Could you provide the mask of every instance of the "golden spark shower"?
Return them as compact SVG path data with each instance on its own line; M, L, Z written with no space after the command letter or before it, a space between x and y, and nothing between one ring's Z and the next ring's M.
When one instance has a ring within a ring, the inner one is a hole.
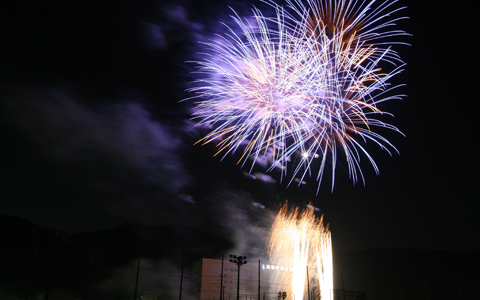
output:
M275 265L286 266L290 268L292 272L278 272L275 282L280 290L285 291L290 295L290 299L309 299L310 292L308 288L310 284L318 287L315 291L316 295L323 299L333 299L333 273L332 252L331 233L328 227L323 225L323 215L320 219L315 217L313 206L309 205L306 210L301 210L297 207L289 209L288 202L281 207L273 224L271 235L269 239L269 249L268 251L270 262Z

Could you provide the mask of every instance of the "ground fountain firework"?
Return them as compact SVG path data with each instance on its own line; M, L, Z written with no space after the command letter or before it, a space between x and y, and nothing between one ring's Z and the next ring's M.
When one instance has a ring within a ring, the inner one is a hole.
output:
M393 37L405 35L404 31L391 29L400 18L390 18L401 9L392 9L394 2L388 0L376 7L373 2L359 2L347 0L299 0L287 1L285 8L270 0L264 0L275 12L275 16L266 16L254 7L251 18L243 18L234 12L233 19L237 27L226 27L224 34L204 43L204 59L196 62L198 77L190 91L195 93L196 106L193 115L199 125L212 129L199 143L217 142L218 150L217 154L226 155L241 151L239 162L243 165L250 161L250 171L258 161L269 161L268 170L279 169L283 178L301 183L305 176L314 176L320 185L325 171L329 168L333 190L337 161L344 159L350 177L354 183L360 179L364 182L360 161L366 158L378 175L379 170L373 158L366 149L367 142L376 144L389 152L398 150L384 137L375 132L374 128L385 128L400 132L396 127L384 122L380 116L389 114L379 109L378 104L390 100L403 98L394 91L399 85L390 84L391 78L401 72L404 64L391 45L400 43L388 42ZM383 66L391 66L390 71L382 71Z
M313 206L310 205L307 209L300 211L298 207L289 209L288 203L285 203L278 213L273 225L271 235L269 239L269 259L272 264L292 268L292 272L280 272L275 279L275 286L283 291L287 291L293 300L309 299L310 291L306 290L310 286L312 291L315 291L316 298L325 299L333 299L333 271L332 254L331 233L328 227L323 226L323 215L319 220L315 216Z

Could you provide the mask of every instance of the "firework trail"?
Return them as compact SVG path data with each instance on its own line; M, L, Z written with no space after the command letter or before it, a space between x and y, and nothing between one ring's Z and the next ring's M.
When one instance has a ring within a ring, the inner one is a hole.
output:
M299 0L287 1L286 9L270 0L265 0L276 12L276 17L266 17L256 8L252 9L253 17L244 20L235 13L232 17L238 28L225 27L228 32L205 44L210 53L205 55L205 59L197 62L200 77L189 91L197 93L192 99L197 100L193 117L199 120L198 125L213 128L199 143L205 144L216 140L219 151L214 155L234 153L239 150L244 152L238 162L244 165L249 158L252 162L250 170L260 158L268 158L270 163L268 171L279 168L283 177L290 176L290 183L298 176L301 183L305 176L315 174L319 187L326 167L331 169L332 189L335 181L335 169L339 155L345 158L350 177L355 184L359 178L364 179L360 164L361 157L366 157L378 175L379 170L374 160L364 147L368 140L391 153L389 149L397 150L385 137L373 131L374 127L381 127L400 132L397 128L380 120L378 116L385 114L376 105L382 102L394 99L400 99L403 95L389 95L397 87L389 83L390 79L402 71L403 62L387 41L391 36L406 35L403 31L389 29L397 19L388 19L389 15L399 10L389 10L395 1L388 1L375 8L372 2L359 4L355 1L343 0L306 1L306 5ZM382 72L380 66L393 64L393 69L390 73Z
M293 266L293 272L279 272L275 281L279 286L281 291L289 291L289 295L294 295L295 299L303 299L306 291L307 281L318 283L319 291L319 296L323 299L333 299L333 271L331 238L331 234L328 228L323 226L323 216L319 219L315 218L313 206L309 206L306 210L300 212L298 208L289 209L286 202L279 212L274 222L269 240L269 259L272 264L284 266ZM307 267L308 269L308 278L307 277Z

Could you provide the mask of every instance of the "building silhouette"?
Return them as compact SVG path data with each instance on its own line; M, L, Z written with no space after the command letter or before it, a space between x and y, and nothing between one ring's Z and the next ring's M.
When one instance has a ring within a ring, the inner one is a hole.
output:
M194 293L197 300L236 300L237 294L237 288L238 266L227 259L223 260L223 269L221 259L215 259L203 258L194 262L193 266L194 286ZM273 266L267 263L263 263L253 260L246 260L249 262L241 266L240 273L240 300L278 300L278 287L274 284L275 276L279 272L290 272L291 268L280 266Z

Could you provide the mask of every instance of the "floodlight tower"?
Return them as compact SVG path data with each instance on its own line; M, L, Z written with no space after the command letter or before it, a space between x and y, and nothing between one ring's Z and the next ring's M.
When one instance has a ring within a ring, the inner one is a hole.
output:
M247 258L246 256L242 256L230 255L230 262L233 263L237 264L238 268L237 285L237 300L239 300L239 294L240 276L240 268L242 265L247 263L246 258Z

